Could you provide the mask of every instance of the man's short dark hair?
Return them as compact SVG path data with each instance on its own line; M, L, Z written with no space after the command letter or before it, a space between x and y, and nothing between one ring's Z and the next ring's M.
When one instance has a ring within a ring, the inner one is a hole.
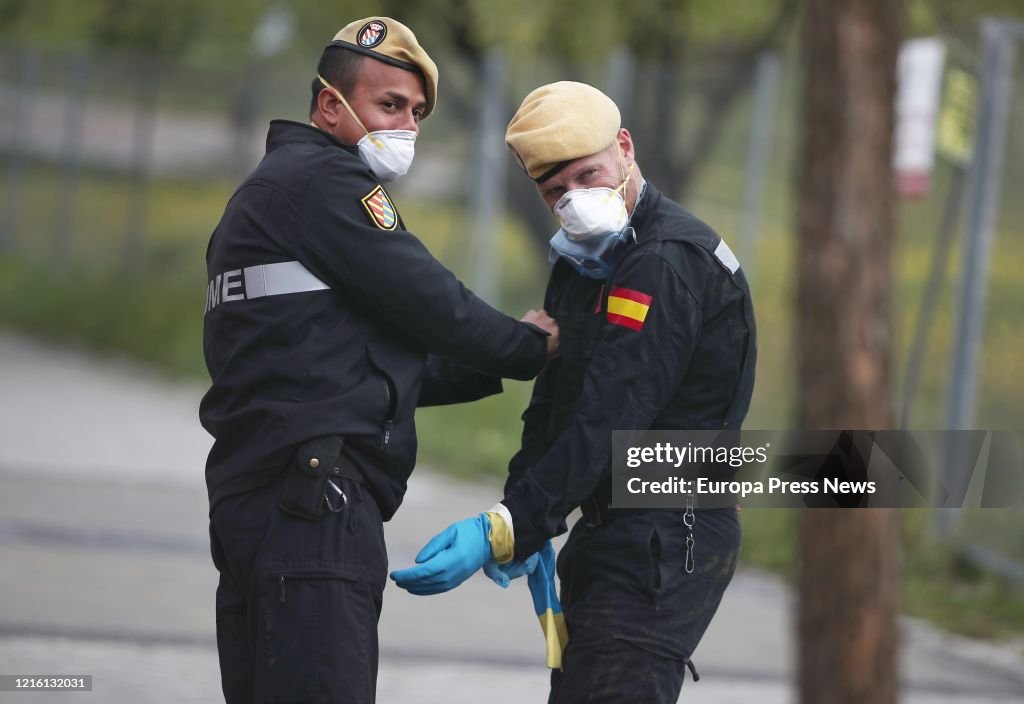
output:
M349 100L356 83L362 62L367 57L354 51L336 46L328 46L322 54L317 67L317 73L338 90ZM324 85L315 77L312 86L312 97L310 107L310 118L317 109L317 98Z

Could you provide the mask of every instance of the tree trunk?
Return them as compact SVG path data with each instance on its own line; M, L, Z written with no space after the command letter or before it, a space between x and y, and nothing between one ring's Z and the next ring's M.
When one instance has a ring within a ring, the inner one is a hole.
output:
M806 72L803 102L801 160L798 182L799 279L797 297L798 427L806 429L885 429L892 426L891 392L890 259L894 227L891 165L896 59L903 6L899 0L807 0L802 35ZM799 687L804 704L892 704L898 700L898 627L900 572L898 511L885 509L808 509L802 515L800 528Z

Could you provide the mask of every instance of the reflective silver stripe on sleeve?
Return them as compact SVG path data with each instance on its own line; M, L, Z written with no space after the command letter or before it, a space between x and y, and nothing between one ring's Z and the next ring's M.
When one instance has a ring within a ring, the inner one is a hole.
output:
M246 298L250 299L268 296L328 289L329 287L315 276L298 261L290 261L271 264L248 267L243 270L245 279Z
M740 268L740 264L732 251L722 239L714 252L715 257L733 274Z
M207 288L205 313L209 312L223 303L231 301L247 300L269 296L326 290L330 287L315 276L298 261L289 261L231 270L217 275L209 283Z

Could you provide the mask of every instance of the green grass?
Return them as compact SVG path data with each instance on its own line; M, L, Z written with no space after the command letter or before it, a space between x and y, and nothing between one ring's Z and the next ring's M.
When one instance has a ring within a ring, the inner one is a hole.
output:
M196 376L203 374L201 313L203 277L166 272L154 264L135 274L107 270L95 271L76 268L57 278L45 265L0 258L0 323L25 330L58 344L69 343L105 351L127 354L155 364L168 372ZM194 317L183 314L183 300L198 312Z
M904 554L904 607L907 613L929 620L950 630L972 636L987 638L1020 637L1024 632L1024 586L984 571L962 559L956 552L934 541L931 530L934 512L926 510L903 510ZM965 521L978 520L1002 524L1004 533L1008 525L1020 526L1024 514L1019 509L1007 510L986 509L966 512ZM1018 553L1018 559L1024 559L1024 553Z
M992 639L1018 639L1024 636L1024 586L976 567L962 559L955 550L934 541L931 531L934 514L927 509L902 510L903 609L906 614L927 620L944 629L974 637ZM798 566L796 544L798 512L784 509L744 509L741 515L743 530L741 564L760 567L781 575L789 584L795 584ZM1009 511L987 509L970 512L967 520L983 520L1003 527L1024 525L1024 516L1020 510ZM1013 537L1019 541L1021 533L1018 529ZM994 546L1007 545L996 540Z

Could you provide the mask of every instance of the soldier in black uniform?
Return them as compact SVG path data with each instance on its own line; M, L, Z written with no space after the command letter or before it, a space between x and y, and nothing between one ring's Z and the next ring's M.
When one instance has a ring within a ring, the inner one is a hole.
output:
M383 184L407 170L420 121L435 105L437 70L408 27L384 17L359 20L342 29L323 53L314 85L310 124L274 120L269 129L266 156L235 192L211 238L207 254L209 281L204 322L204 352L213 384L200 405L201 421L215 439L207 464L212 555L220 574L216 608L223 691L228 702L372 702L375 697L378 621L387 567L382 525L398 508L415 461L416 439L413 417L415 407L470 400L501 391L499 376L532 379L554 351L557 329L547 315L530 311L521 323L487 306L464 287L406 228Z
M507 129L506 142L563 225L551 242L556 259L544 303L560 325L561 353L538 377L524 420L522 447L512 460L503 500L492 512L502 515L514 545L507 569L511 576L522 572L524 560L566 529L565 518L578 506L582 512L557 560L568 639L560 670L553 670L550 702L677 702L688 660L709 623L734 572L740 544L739 518L734 508L676 511L611 509L610 462L613 430L739 429L752 395L756 354L755 326L748 285L731 250L713 230L644 180L636 163L631 135L620 127L619 111L610 99L584 83L560 82L539 88L526 97ZM464 543L433 551L423 564L392 574L400 586L422 595L450 588L481 565L466 560L446 565L447 552L474 554Z

